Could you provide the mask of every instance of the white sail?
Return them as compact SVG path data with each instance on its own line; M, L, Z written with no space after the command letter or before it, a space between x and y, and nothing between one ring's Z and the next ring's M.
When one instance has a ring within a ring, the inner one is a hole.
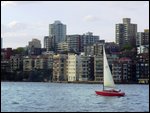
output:
M114 88L115 86L113 78L109 67L106 55L104 45L103 47L103 61L104 59L103 64L104 62L103 67L103 71L104 83L104 87L109 87L112 88L110 87Z

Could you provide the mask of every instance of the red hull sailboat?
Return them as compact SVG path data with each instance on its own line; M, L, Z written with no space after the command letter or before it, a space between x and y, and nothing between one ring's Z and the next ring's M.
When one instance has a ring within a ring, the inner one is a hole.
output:
M103 45L103 76L104 74L103 79L104 77L103 82L103 90L101 91L96 91L94 92L98 95L105 96L123 96L126 94L123 92L121 92L121 90L118 91L114 89L115 87L114 81L110 70L106 56L105 49ZM107 88L112 88L108 90L108 89L106 91L106 87Z
M108 90L104 90L102 91L95 91L97 95L108 96L124 96L126 94L124 92L114 91Z

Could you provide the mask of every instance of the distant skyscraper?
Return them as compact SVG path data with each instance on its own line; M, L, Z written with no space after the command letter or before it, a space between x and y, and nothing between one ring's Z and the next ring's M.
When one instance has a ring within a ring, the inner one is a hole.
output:
M50 36L52 37L48 36L45 36L44 39L44 49L45 47L47 51L53 51L54 49L54 37Z
M136 42L136 46L147 45L149 45L149 29L145 29L144 32L139 32L137 33Z
M136 45L136 38L137 28L137 24L131 24L130 22L130 18L123 18L123 23L119 24L116 24L116 42L121 48L125 46L125 45L129 45L133 47L137 46Z
M29 46L27 47L31 48L32 47L37 48L41 48L41 44L40 40L36 39L31 39L33 40L29 42Z
M54 23L49 25L49 34L50 38L51 36L55 37L55 43L57 44L65 40L66 36L66 25L63 24L59 21L55 21Z
M41 53L41 44L40 40L36 39L31 39L33 40L29 42L28 49L28 54L31 55L40 55Z
M84 50L84 46L90 45L98 42L99 40L99 36L92 35L94 34L90 32L87 33L82 35L67 35L66 41L68 44L70 48L71 49L77 52L83 52Z

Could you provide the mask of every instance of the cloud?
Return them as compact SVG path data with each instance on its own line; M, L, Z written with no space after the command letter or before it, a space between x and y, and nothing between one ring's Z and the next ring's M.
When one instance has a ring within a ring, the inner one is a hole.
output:
M83 20L87 22L92 22L101 20L100 19L100 18L92 15L88 15L84 17Z
M11 22L7 25L10 29L17 30L24 30L28 27L27 26L25 23L21 23L17 21L13 21Z
M16 4L12 1L1 1L1 6L6 7L4 6L14 5Z
M7 24L1 24L1 37L5 38L4 39L4 46L7 47L15 47L15 48L20 46L22 47L28 44L28 41L32 39L33 38L35 38L43 40L43 37L46 35L48 35L48 24L45 22L38 22L33 24L32 22L32 24L28 23L25 23L14 20Z
M22 5L34 3L42 3L44 1L1 1L1 6L5 7L8 6L13 6Z
M41 30L46 30L44 29L48 27L48 23L44 22L37 22L33 24L34 23L30 24L32 23L25 23L14 20L15 21L8 22L10 23L3 25L5 24L1 24L1 29L2 33L13 32L18 32L25 31L29 32L29 30L32 34L33 31L37 31L37 32Z

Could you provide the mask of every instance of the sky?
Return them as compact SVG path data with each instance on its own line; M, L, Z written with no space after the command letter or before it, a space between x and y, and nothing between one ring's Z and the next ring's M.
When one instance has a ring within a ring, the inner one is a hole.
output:
M67 35L79 34L81 35L88 32L92 32L94 36L97 35L102 39L108 42L115 42L115 24L122 23L122 18L131 18L131 23L138 24L138 32L142 32L146 29L149 29L149 1L1 1L1 36L3 39L3 48L11 47L14 48L20 47L24 47L29 44L27 43L34 38L36 38L40 40L43 48L43 42L44 36L48 36L48 30L49 24L53 24L55 20L60 20L62 23L67 25Z

